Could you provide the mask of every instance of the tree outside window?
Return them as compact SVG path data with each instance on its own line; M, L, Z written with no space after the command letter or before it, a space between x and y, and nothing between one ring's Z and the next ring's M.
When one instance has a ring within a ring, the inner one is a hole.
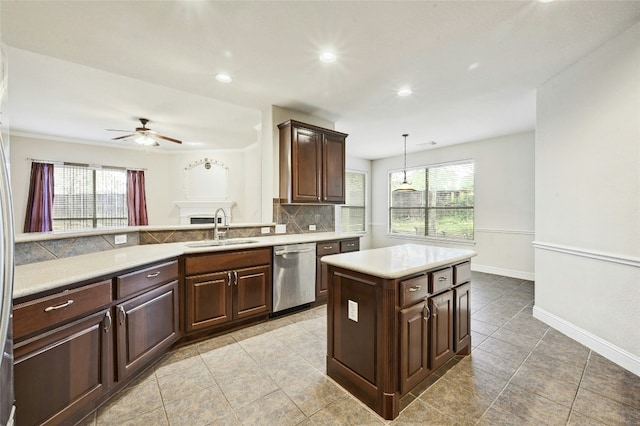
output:
M390 172L389 177L390 198L389 217L389 233L397 234L467 240L472 240L474 236L474 161L466 161L458 163L412 169L407 171L407 179L415 190L411 192L395 191L400 185L404 178L403 171Z

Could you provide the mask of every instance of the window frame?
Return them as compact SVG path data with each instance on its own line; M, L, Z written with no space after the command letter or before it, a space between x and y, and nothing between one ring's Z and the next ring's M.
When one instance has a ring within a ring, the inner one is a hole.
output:
M57 168L83 168L91 172L92 178L92 207L93 215L85 217L65 217L61 218L55 216L55 184L54 187L54 208L52 214L52 226L54 231L74 231L99 229L118 228L128 226L127 186L127 168L107 166L66 162L64 163L54 163L54 177ZM104 217L98 215L100 209L99 207L97 189L97 177L98 171L116 171L124 173L124 202L123 204L125 217ZM65 226L66 223L74 223L74 221L89 223L90 221L91 226L79 227L69 227ZM107 226L98 226L99 222L106 220L116 220L122 222L115 225ZM56 227L56 222L64 224L62 227Z
M426 170L439 167L453 166L455 165L472 163L474 167L474 202L472 207L428 207L428 197L425 202L426 206L414 207L391 207L392 200L391 177L393 173L402 173L405 169L388 169L387 178L387 237L393 238L413 240L452 243L460 245L475 245L476 227L476 210L475 201L476 179L476 162L474 158L458 160L453 161L416 166L407 168L406 171ZM472 238L466 239L454 237L427 235L428 229L428 219L430 211L445 210L472 210L473 232ZM391 224L393 209L400 210L405 209L416 209L424 211L425 219L425 234L421 235L417 234L416 235L391 232L392 224Z
M345 198L345 204L340 204L336 210L335 215L336 229L339 229L339 232L350 233L361 235L366 235L369 223L367 212L369 204L369 191L367 190L369 186L369 173L363 170L349 169L345 169L345 178L347 173L355 173L364 175L364 206L350 205L346 204L346 195ZM342 210L344 207L349 208L349 207L360 208L364 209L364 222L362 231L344 231L342 221Z

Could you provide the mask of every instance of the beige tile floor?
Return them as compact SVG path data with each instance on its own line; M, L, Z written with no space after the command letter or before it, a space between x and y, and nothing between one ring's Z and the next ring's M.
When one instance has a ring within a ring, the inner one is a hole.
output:
M167 355L138 379L84 421L84 425L323 425L454 425L469 424L492 425L640 425L640 378L630 373L532 317L533 282L473 272L472 281L472 355L465 357L456 357L415 390L403 398L401 415L393 422L385 421L348 394L325 375L326 331L326 307L319 307L177 349Z

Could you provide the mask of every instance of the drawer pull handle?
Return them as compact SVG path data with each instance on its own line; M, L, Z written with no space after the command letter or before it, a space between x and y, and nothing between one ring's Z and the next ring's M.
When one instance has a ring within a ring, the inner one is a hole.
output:
M48 312L60 309L65 308L69 306L75 302L71 299L70 299L65 302L59 305L54 306L50 306L44 309L44 312Z
M431 316L431 312L428 306L428 303L425 303L423 310L425 318L425 319L429 320Z
M234 275L234 283L236 287L238 284L238 275L237 271L233 271Z
M119 321L120 325L123 325L126 318L126 314L125 310L123 306L120 306L119 309Z
M438 306L437 302L433 301L433 305L431 310L433 318L434 316L435 318L438 314Z
M112 324L112 320L110 311L107 311L105 315L105 320L104 331L107 332L110 330Z
M326 250L333 249L333 246L323 246L323 249Z
M438 281L447 281L448 278L446 276L442 276L438 278Z
M415 285L417 286L413 286L409 288L409 292L415 292L421 289L421 285Z
M150 279L150 278L154 278L160 275L160 271L156 271L158 272L152 273L147 275L146 277Z
M230 271L226 274L228 274L227 278L228 286L231 286L232 280L232 272Z

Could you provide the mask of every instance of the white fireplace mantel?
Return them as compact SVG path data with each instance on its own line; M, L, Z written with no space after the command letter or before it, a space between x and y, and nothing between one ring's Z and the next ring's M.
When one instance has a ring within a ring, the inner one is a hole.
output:
M231 210L236 201L212 200L186 200L184 201L176 201L175 203L180 212L180 224L191 224L191 218L198 218L213 217L215 212L218 208L222 208L224 210L229 224L231 221Z

